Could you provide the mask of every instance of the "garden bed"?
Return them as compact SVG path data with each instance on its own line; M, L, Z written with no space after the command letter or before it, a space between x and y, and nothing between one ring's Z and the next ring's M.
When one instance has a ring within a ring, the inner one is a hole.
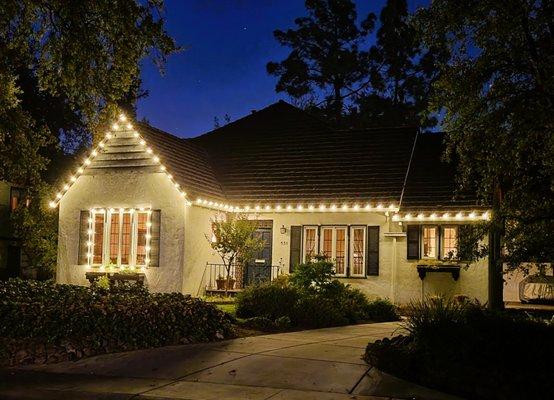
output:
M204 342L224 339L231 336L233 331L233 318L204 301L177 293L149 293L146 289L136 285L115 287L107 290L98 286L86 287L31 281L12 280L0 283L0 365L11 365L35 363L46 363L77 359L98 354L196 342Z
M554 391L554 324L521 314L491 312L474 303L462 303L441 299L430 299L425 302L412 305L405 325L409 334L368 344L365 359L372 365L383 371L420 384L471 399L548 399Z

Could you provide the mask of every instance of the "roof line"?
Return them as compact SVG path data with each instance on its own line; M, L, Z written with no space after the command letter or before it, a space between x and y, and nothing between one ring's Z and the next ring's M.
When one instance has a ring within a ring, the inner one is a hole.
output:
M404 179L404 180L399 201L398 209L402 208L401 207L404 194L408 178L411 167L411 165L414 154L417 141L420 131L420 129L417 129L412 148L409 161Z

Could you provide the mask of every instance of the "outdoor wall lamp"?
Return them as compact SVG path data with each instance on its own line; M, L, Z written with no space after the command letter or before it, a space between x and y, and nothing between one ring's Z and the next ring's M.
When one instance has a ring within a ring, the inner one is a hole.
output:
M280 233L282 234L286 234L287 230L287 229L283 224L282 227L280 229Z

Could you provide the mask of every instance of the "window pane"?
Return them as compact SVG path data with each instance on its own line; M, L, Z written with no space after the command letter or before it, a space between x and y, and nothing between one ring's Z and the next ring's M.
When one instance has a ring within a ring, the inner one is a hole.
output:
M22 196L22 192L20 189L16 188L12 188L11 190L10 207L11 211L13 211L18 207L20 200Z
M346 235L346 228L336 228L336 245L335 264L336 274L345 274L345 256L346 252L345 251L346 245L345 241Z
M457 238L457 227L444 227L444 250L443 257L450 257L455 258L457 254L457 245L458 247Z
M111 213L110 222L110 236L109 259L109 264L117 264L118 260L119 244L120 222L120 214L117 212Z
M146 237L148 229L147 230L148 214L144 213L140 212L142 213L137 213L137 258L136 265L145 265L146 257L146 245L147 241Z
M332 238L333 230L328 228L324 228L323 230L322 247L322 254L331 259L333 255L332 252Z
M355 275L363 275L364 269L364 228L353 228L352 249L353 252L352 257L352 273Z
M121 265L128 265L130 256L131 244L131 213L124 213L123 216L122 228L121 245Z
M309 228L305 230L305 247L304 245L305 253L305 260L308 261L312 259L314 257L316 249L316 229L314 228Z
M93 264L102 264L103 243L104 235L104 214L94 214L94 219L93 221L94 225L94 229L93 236L94 234L93 251L93 261L92 259Z
M436 227L423 227L423 257L434 258L437 256L436 249Z

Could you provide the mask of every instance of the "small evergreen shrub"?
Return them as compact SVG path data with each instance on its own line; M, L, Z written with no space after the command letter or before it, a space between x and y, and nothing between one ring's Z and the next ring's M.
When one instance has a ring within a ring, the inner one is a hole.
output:
M85 287L15 279L0 283L0 349L6 358L26 346L59 348L72 348L71 359L87 355L170 345L182 343L212 341L230 336L232 328L232 318L204 301L177 293L150 293L143 287L136 285L118 285L112 288L105 288L97 285ZM0 363L6 363L5 358Z

